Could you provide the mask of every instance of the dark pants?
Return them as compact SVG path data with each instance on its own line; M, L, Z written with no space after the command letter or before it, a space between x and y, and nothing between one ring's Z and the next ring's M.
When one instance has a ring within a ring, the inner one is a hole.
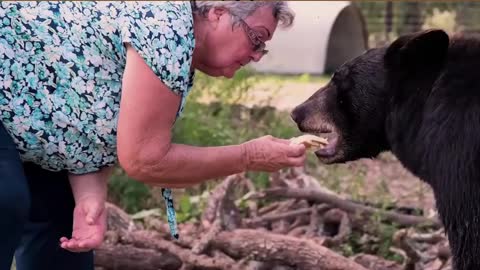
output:
M4 128L0 123L0 258L0 270L9 270L14 254L18 270L93 270L93 252L73 253L62 249L59 245L59 239L63 236L71 237L74 201L66 172L53 172L42 169L38 166L28 163L22 164L12 140L6 132Z

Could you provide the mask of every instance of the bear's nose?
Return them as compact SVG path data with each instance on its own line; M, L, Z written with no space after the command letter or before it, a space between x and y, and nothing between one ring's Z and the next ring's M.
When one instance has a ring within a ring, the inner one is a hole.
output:
M290 114L290 116L294 122L298 124L299 125L305 118L305 114L304 110L300 107L296 107Z

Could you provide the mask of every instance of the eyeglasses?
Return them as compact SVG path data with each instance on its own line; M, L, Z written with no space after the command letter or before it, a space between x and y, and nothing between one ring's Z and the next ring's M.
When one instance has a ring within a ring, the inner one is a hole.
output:
M260 38L256 31L251 28L243 19L239 18L240 23L241 21L242 26L250 41L251 42L253 51L262 53L264 55L268 53L268 50L265 50L266 44Z

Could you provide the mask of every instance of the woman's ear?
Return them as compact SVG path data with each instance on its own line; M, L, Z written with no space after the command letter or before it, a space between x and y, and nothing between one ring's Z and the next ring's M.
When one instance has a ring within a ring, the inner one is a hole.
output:
M216 25L220 19L227 11L225 8L221 7L214 7L209 10L207 18L209 18L207 19L215 24L213 25Z

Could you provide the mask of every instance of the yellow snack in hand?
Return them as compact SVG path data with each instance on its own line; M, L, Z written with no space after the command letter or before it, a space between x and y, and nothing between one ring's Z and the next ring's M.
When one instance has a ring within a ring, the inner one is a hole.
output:
M327 145L329 141L325 138L309 134L305 134L307 135L302 135L297 137L291 138L290 141L291 143L300 144L304 144L307 149L313 148L317 149Z

